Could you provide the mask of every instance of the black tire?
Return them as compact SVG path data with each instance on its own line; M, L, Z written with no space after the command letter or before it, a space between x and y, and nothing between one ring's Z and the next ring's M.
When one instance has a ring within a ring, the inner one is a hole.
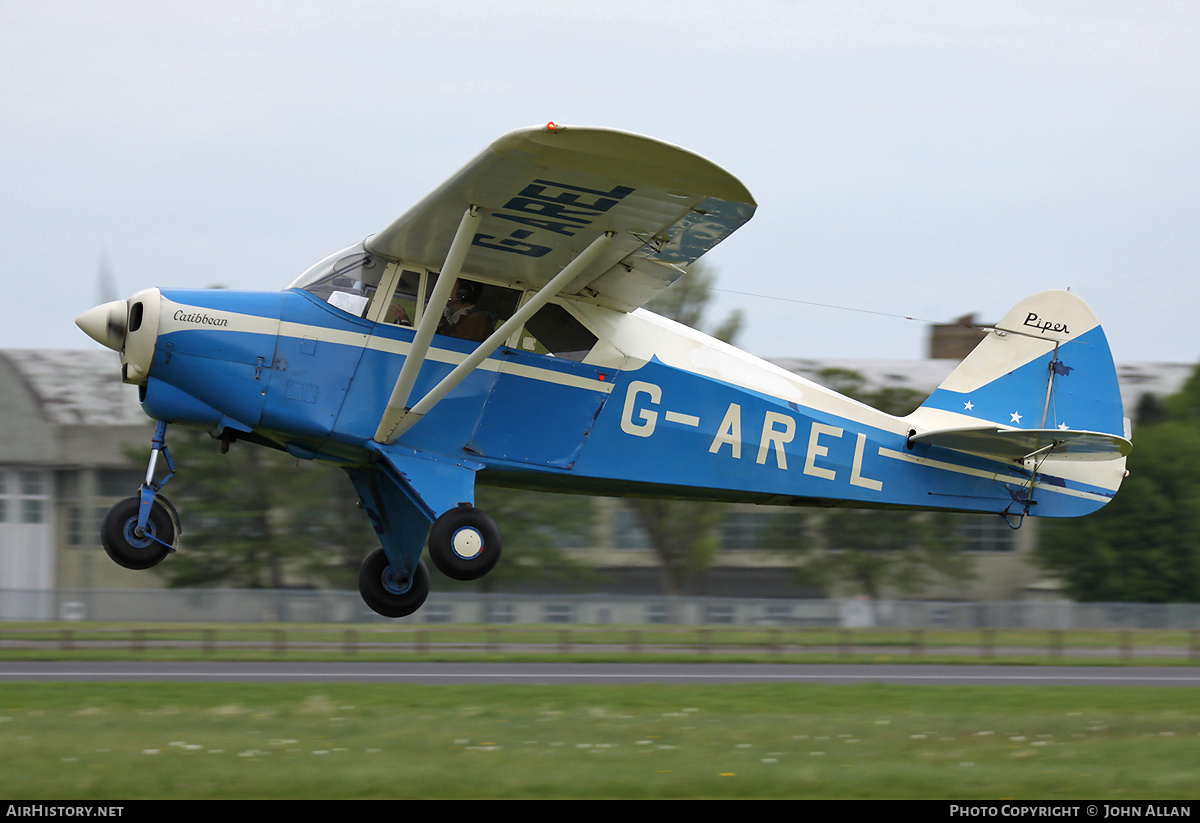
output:
M502 548L500 531L492 518L485 513L472 507L461 506L444 513L436 519L430 531L428 547L430 559L441 573L452 579L462 581L475 580L487 574L498 562Z
M367 606L382 616L394 618L410 615L421 607L429 593L429 573L424 563L419 561L411 576L404 578L395 572L382 548L368 556L360 568L359 583L360 594Z
M176 532L173 520L165 506L156 500L151 509L145 535L135 534L140 507L140 498L132 497L118 502L108 511L101 525L101 542L105 551L112 560L122 567L135 570L145 570L157 565L170 553L175 543Z

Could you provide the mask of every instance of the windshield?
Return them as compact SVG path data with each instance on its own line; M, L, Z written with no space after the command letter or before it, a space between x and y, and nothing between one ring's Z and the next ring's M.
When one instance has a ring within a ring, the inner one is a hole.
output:
M303 289L339 308L355 315L362 316L373 293L378 285L385 267L382 261L375 259L365 251L363 244L359 243L329 256L311 267L292 282L288 287Z

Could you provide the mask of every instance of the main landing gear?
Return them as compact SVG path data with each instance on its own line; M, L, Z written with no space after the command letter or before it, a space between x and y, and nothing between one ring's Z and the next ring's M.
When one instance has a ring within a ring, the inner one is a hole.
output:
M435 567L446 576L459 581L475 580L485 575L496 565L501 553L501 541L499 529L489 515L471 506L459 506L444 513L435 520L429 532L428 554ZM403 617L418 611L429 593L429 572L424 562L418 559L412 571L406 572L393 565L384 548L379 548L367 557L360 569L359 589L364 602L375 612L386 617Z
M347 467L346 471L358 494L360 502L380 541L381 547L368 556L360 568L359 589L364 602L375 612L386 617L404 617L418 610L429 593L430 573L421 557L427 549L430 561L444 576L461 581L478 579L493 569L499 559L501 550L500 530L490 516L467 503L456 505L437 516L431 526L429 509L418 505L397 479L380 470Z
M155 566L176 549L178 537L182 530L177 512L169 501L158 492L175 473L175 467L165 443L166 422L159 421L153 438L151 456L146 476L137 496L120 501L111 508L104 518L101 528L101 541L105 551L117 564L129 569L142 570ZM166 462L169 471L161 481L155 481L154 477L160 453Z

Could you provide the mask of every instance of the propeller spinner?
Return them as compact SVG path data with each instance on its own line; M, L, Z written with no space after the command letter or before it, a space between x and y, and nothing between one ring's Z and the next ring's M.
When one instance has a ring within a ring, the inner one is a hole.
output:
M127 328L128 302L123 299L102 304L86 311L76 318L75 323L88 336L105 347L119 352L123 349Z

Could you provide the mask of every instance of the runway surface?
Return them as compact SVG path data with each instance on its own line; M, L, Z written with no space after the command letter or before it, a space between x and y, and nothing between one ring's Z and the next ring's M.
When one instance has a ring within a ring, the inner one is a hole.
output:
M390 663L150 662L0 662L0 684L17 681L65 682L134 681L295 683L558 684L620 684L871 683L945 685L1123 686L1200 687L1200 669L1163 667L905 665L638 664L409 663Z

